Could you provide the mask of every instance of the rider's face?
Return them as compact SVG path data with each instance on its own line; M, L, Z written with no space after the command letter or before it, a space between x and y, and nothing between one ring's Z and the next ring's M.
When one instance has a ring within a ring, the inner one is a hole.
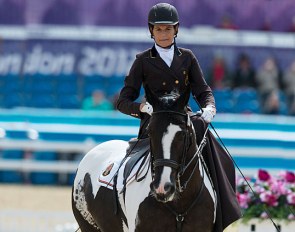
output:
M168 25L162 24L164 25L155 25L152 30L155 41L159 46L164 47L170 46L173 43L174 37L176 33L175 27L172 25Z

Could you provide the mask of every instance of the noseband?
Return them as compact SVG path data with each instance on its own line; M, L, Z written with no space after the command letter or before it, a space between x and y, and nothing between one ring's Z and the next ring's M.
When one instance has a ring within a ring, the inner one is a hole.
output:
M187 113L183 113L175 111L156 111L158 112L153 112L153 115L162 114L166 114L179 115L185 117L186 121L186 128L185 133L184 144L182 152L182 159L181 163L179 163L173 160L169 159L153 159L153 157L152 146L151 148L153 172L156 167L165 167L163 166L169 167L177 171L177 180L179 191L181 192L185 189L187 184L192 177L195 169L197 165L199 162L199 155L198 157L198 161L193 170L189 178L184 184L182 187L180 183L180 178L184 173L185 171L195 158L197 154L194 155L190 161L186 164L186 162L185 157L188 151L190 146L189 141L189 135L190 131L189 130L190 126L192 126L189 114Z

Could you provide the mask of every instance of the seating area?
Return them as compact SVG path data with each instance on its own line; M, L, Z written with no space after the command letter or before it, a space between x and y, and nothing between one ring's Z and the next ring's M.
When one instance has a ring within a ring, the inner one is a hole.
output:
M256 90L252 89L248 89L244 90L237 89L233 90L229 89L224 89L220 90L214 90L213 93L215 98L217 111L220 113L253 114L262 114L261 100ZM280 96L280 106L279 115L287 115L288 112L286 104L286 96L281 91ZM195 103L193 99L191 99L190 104L193 108L198 107Z
M0 94L0 108L7 108L23 107L40 108L75 109L80 109L82 104L83 99L91 95L92 91L99 89L104 91L107 98L112 102L123 85L123 77L82 76L74 75L63 75L57 76L35 75L29 76L7 75L0 77L0 85L2 90ZM261 109L260 98L256 90L252 89L241 90L239 89L226 89L214 90L214 95L216 99L216 106L219 113L248 113L258 114L262 113ZM282 91L280 94L280 109L279 114L284 115L288 114L286 103L286 97ZM195 109L199 108L194 102L192 97L189 104Z
M216 90L214 91L214 95L216 99L216 107L219 112L224 113L261 113L260 109L259 98L259 97L256 91L252 89L248 89L250 90Z
M222 90L214 90L214 94L216 102L216 106L219 113L228 113L249 114L262 114L261 100L256 90L252 89L238 89L232 90L224 89ZM286 97L284 93L280 92L280 99L279 115L287 115L288 113L286 102Z
M2 90L0 94L0 107L3 108L28 107L37 108L50 108L73 109L80 109L83 99L91 95L92 91L99 89L103 90L108 98L112 98L119 90L123 83L123 78L112 80L111 79L98 76L84 76L82 77L74 74L70 75L61 75L57 76L49 75L42 75L6 75L0 76L0 87Z

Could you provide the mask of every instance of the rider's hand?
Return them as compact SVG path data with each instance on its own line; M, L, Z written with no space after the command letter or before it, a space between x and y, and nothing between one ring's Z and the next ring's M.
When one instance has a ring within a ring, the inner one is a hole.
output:
M140 106L140 110L142 113L146 113L150 115L153 113L153 109L152 105L150 105L147 101L146 103L142 103Z
M201 116L204 120L207 123L211 123L211 122L216 114L216 111L215 106L209 105L207 106L205 107L207 108L202 108L203 112L202 112Z

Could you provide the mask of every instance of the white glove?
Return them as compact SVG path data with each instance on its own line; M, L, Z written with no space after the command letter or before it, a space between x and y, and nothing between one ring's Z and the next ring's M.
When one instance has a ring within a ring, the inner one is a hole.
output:
M209 105L207 106L205 107L207 108L202 108L203 112L202 112L201 116L204 120L207 123L211 123L211 122L216 114L216 110L214 106L210 105Z
M140 110L142 113L146 113L150 115L153 113L153 109L152 105L150 105L147 101L145 104Z

